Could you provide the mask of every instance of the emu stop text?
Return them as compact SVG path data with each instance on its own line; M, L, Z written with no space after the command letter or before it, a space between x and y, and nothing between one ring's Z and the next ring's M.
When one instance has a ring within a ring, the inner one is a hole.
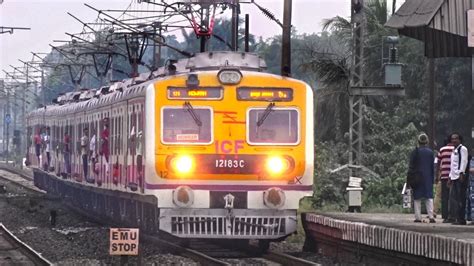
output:
M110 242L109 255L138 255L139 239L139 229L135 228L110 228Z

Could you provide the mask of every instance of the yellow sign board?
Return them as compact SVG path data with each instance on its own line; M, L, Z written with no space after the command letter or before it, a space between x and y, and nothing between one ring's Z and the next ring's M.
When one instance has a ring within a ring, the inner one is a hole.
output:
M110 228L110 242L109 255L138 255L139 239L139 228Z

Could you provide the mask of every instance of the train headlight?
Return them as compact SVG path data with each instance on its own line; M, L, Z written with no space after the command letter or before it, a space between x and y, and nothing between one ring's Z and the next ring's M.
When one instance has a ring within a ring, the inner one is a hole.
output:
M194 201L194 193L193 191L190 187L186 186L180 186L175 189L174 189L172 194L173 198L173 202L176 206L181 207L188 207L192 205Z
M173 171L182 174L187 174L191 172L193 170L194 166L194 161L192 157L187 155L179 155L171 160L171 167Z
M240 83L242 76L241 72L237 69L222 69L217 74L219 82L226 85L234 85Z
M263 200L265 205L270 208L274 209L281 208L285 204L286 198L285 194L281 189L276 187L272 187L263 192Z
M268 172L272 175L276 175L281 174L285 172L289 169L290 165L289 161L286 159L282 157L276 156L272 157L269 157L266 162L266 168Z

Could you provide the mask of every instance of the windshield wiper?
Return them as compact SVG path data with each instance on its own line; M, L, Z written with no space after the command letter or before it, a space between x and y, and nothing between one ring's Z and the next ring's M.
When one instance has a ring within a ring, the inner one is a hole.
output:
M275 103L271 102L267 107L264 112L262 116L257 122L257 127L260 127L271 112L273 107L275 106Z
M202 123L198 115L194 110L191 104L189 104L191 103L186 101L183 106L190 114L197 126L200 127L202 126Z

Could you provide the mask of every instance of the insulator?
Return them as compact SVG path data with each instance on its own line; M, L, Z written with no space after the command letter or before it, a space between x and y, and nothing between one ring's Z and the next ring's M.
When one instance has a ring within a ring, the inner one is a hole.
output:
M389 51L389 62L392 63L396 63L398 60L398 55L397 51L398 52L396 47L391 47Z
M266 8L263 7L254 2L255 5L261 10L264 15L273 20L275 20L275 17L273 13Z

